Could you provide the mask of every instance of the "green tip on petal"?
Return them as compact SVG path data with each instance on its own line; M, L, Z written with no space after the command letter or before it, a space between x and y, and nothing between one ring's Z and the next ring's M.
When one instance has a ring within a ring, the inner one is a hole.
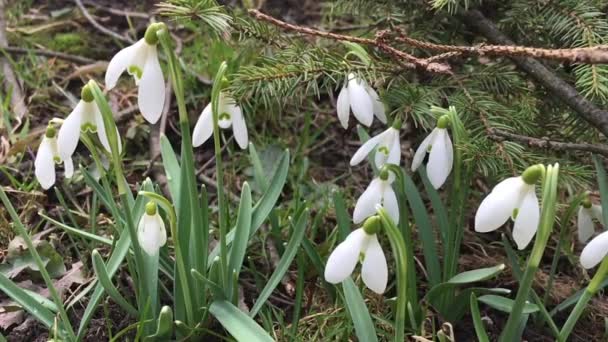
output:
M155 202L151 201L146 204L145 209L146 214L150 216L156 215L157 211L157 206Z
M402 120L400 119L395 119L392 125L392 128L399 130L401 129L402 125Z
M158 23L154 23L148 26L148 27L145 33L144 38L147 44L151 45L155 45L158 44L158 37L157 35L158 31L163 30L161 29L166 29L166 25L164 23L160 22Z
M526 184L531 185L535 184L539 179L543 176L545 169L544 165L540 164L536 164L527 168L523 173L521 177Z
M379 177L380 179L384 181L388 180L389 176L389 172L387 168L385 167L383 167L380 172Z
M49 138L53 138L55 137L57 132L55 127L53 125L49 124L47 127L45 134L46 137Z
M89 84L87 84L82 88L81 93L81 99L86 102L90 102L94 101L94 97L91 89Z
M445 129L449 126L450 120L448 115L444 115L440 117L437 122L437 128L441 129Z
M364 222L363 226L363 230L364 230L366 234L371 235L376 234L380 231L381 227L381 218L377 215L375 215L370 217Z

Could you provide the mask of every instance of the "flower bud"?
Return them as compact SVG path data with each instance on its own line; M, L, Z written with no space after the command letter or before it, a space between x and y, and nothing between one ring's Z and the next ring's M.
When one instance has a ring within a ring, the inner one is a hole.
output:
M402 125L402 120L400 119L395 119L392 125L392 128L399 130L401 129Z
M446 129L448 126L450 122L449 116L448 115L444 115L440 117L437 122L437 128L442 129Z
M389 176L389 172L387 168L385 167L383 167L380 172L379 177L380 179L384 181L388 180Z
M157 206L155 202L151 201L150 201L146 204L145 209L145 211L147 215L152 216L156 215L157 211Z
M52 125L48 125L46 130L45 135L48 138L55 138L57 132L54 126Z
M522 174L521 176L524 182L529 185L533 185L534 184L543 176L545 169L544 165L540 164L536 164L527 168Z
M81 99L86 102L90 103L90 102L94 101L94 97L91 89L89 84L87 84L82 88L81 93Z
M581 206L587 209L591 208L592 207L592 203L589 197L587 195L581 202Z
M144 38L147 44L151 45L155 45L158 44L158 39L157 32L162 29L166 29L166 25L164 23L160 22L158 23L154 23L148 26L148 27L145 33Z
M381 227L381 220L379 216L375 215L370 217L364 222L363 226L363 230L364 230L366 234L371 235L376 234L380 231Z

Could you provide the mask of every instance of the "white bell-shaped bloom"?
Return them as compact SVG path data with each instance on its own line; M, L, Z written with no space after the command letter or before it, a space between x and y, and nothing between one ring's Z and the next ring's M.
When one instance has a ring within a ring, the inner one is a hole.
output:
M600 263L608 253L608 231L605 231L594 238L586 245L581 253L580 260L581 265L585 268L588 269L593 267Z
M375 149L374 163L378 169L382 168L386 163L399 165L400 161L401 151L400 138L399 136L400 122L398 122L383 132L371 138L362 145L354 154L350 161L350 165L353 166L358 164L365 159L370 152Z
M242 149L246 149L248 145L248 133L245 121L241 109L236 103L234 99L220 91L219 103L218 124L219 128L226 129L232 127L235 139L238 144ZM197 147L203 144L213 133L213 123L212 106L210 102L202 112L194 128L192 140L193 147Z
M579 207L577 223L578 227L578 235L580 243L585 243L593 235L595 231L593 219L594 219L601 223L602 226L604 223L602 212L602 207L599 205L589 203L588 207L584 204Z
M435 189L439 189L444 183L452 169L453 163L453 150L452 143L447 130L447 116L440 118L437 126L422 142L416 151L412 163L412 171L415 171L421 164L426 154L429 153L429 158L426 171L429 180Z
M374 178L367 188L359 198L357 201L353 214L353 221L356 225L369 217L373 215L377 212L377 205L383 206L396 225L399 220L399 209L396 195L391 185L395 178L393 174L385 170L383 170L378 178Z
M105 83L108 90L115 87L120 76L126 71L133 77L138 88L138 104L140 111L146 120L152 124L156 123L161 116L165 100L165 82L161 67L159 62L157 49L158 39L155 34L158 29L158 24L151 24L146 33L145 38L141 39L132 45L121 50L110 60L105 76Z
M334 284L342 282L352 274L361 254L363 255L361 274L364 284L373 291L380 294L385 292L388 281L388 269L386 259L376 234L379 228L375 229L359 228L349 234L347 238L341 243L336 248L329 257L326 266L324 276L327 282ZM368 220L379 221L379 217L375 216L367 220L364 226L368 226ZM379 225L379 222L375 222L374 225Z
M337 101L337 112L340 123L346 129L348 125L350 109L359 122L368 127L372 124L374 115L383 123L387 122L384 105L380 100L378 94L363 80L358 78L352 73L348 75L348 80L346 84L340 92Z
M102 115L98 107L93 98L92 94L86 90L87 86L83 90L83 96L76 106L64 121L58 133L58 149L62 160L66 160L72 156L78 144L81 132L96 132L100 142L107 151L111 152L110 145L103 121ZM122 147L119 134L117 129L118 147L120 154Z
M539 179L542 174L543 167L540 165L536 165L527 169L522 176L508 178L496 185L489 195L483 200L478 209L475 218L475 230L482 233L496 230L506 222L511 217L514 221L513 234L513 238L520 250L525 248L536 234L540 218L540 211L534 183Z
M66 178L71 178L73 174L74 170L73 162L71 158L62 159L59 153L55 128L50 124L39 146L34 165L36 178L44 189L49 189L54 184L56 179L55 168L55 164L60 163L64 163L64 174Z
M159 249L166 243L167 237L165 225L157 210L156 204L150 201L146 206L145 211L139 222L138 229L138 241L142 249L149 255L153 255L157 254Z

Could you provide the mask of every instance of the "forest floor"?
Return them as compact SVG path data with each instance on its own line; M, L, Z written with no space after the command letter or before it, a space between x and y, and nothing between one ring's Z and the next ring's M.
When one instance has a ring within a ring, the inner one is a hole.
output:
M90 77L102 81L106 62L126 43L93 26L72 1L17 1L5 7L6 35L10 46L66 53L66 58L9 53L11 64L22 89L27 112L20 121L6 118L12 112L6 93L1 93L0 146L0 185L6 188L23 221L42 239L49 240L67 269L58 279L62 280L64 298L71 298L91 281L92 276L87 249L41 219L37 213L42 210L52 217L73 221L84 227L90 227L93 220L101 230L110 218L103 210L91 219L91 192L76 179L67 184L59 180L56 186L65 197L52 190L42 191L35 181L33 163L39 140L48 120L55 116L63 117L70 112L73 99L79 98L80 88ZM358 146L354 129L344 130L338 125L330 97L285 110L278 119L260 114L247 113L251 138L266 159L273 160L284 147L295 151L293 165L290 176L310 203L330 203L332 191L338 187L345 192L348 208L352 208L356 197L366 188L369 171L352 170L347 163ZM148 175L161 185L165 183L158 160L157 138L161 129L172 141L178 141L176 108L170 107L165 127L149 127L135 111L136 95L133 90L119 89L111 92L110 99L117 112L120 132L126 141L128 179L133 185ZM330 302L318 280L320 275L312 269L305 271L305 289L298 335L304 340L321 340L332 335L331 331L344 315L343 309ZM155 9L151 0L126 8L122 1L83 1L86 7L103 28L124 37L140 37ZM209 99L208 69L213 62L204 59L208 56L187 45L199 37L190 31L178 30L177 35L183 43L182 57L196 70L197 76L188 80L192 95L187 101L193 122ZM502 245L492 242L499 234L481 236L473 232L470 224L464 236L459 265L461 271L508 263ZM43 328L21 311L14 311L8 298L0 296L0 330L11 341L46 341L48 336ZM578 267L573 267L573 259L566 254L560 260L552 291L547 296L550 309L583 287L590 278ZM593 299L591 306L572 334L572 341L599 341L605 338L605 319L608 315L608 298L602 295ZM286 21L314 26L319 20L319 6L312 2L269 0L262 10ZM133 322L109 300L92 322L86 341L104 341ZM228 149L226 185L226 193L239 193L242 183L251 177L246 152ZM269 300L284 312L285 321L289 323L294 304L294 289L297 276L295 270L286 277ZM199 168L199 179L214 191L212 149L207 145L196 150L196 164ZM0 248L4 257L18 250L7 212L0 206ZM535 281L534 289L543 298L557 240L554 233ZM269 275L273 266L273 247L260 242L259 251L250 257L257 273ZM497 336L506 316L481 304L481 313L492 335ZM550 332L541 322L530 320L524 335L528 341L551 341ZM26 268L12 270L14 280L34 291L42 291L42 280L31 277L31 271ZM457 341L474 341L474 335L469 317L452 327ZM487 282L488 286L514 289L518 284L508 268L497 278ZM244 278L245 304L250 305L258 293L255 274L246 274ZM411 160L413 142L420 138L410 126L403 137L402 146L404 159ZM475 179L477 194L467 206L471 223L479 193L486 193L491 186L482 179ZM321 229L329 231L335 227L335 215L330 204L325 209ZM368 295L368 305L373 316L386 308L379 297ZM120 288L129 293L130 281L124 271L116 277ZM428 339L433 330L432 321L441 319L428 312ZM75 323L86 304L77 304L72 312ZM313 124L308 136L301 136L307 119ZM559 324L568 316L567 312L555 314ZM90 162L83 153L76 162L86 165ZM283 194L287 198L294 193L292 187ZM416 251L417 260L422 260L421 248ZM420 287L421 297L429 288ZM575 253L580 252L580 246L572 246Z

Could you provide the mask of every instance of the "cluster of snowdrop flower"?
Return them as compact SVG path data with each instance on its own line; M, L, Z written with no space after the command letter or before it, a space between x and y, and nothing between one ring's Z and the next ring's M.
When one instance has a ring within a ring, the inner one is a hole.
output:
M65 120L55 118L50 121L38 149L35 161L35 174L43 189L49 189L55 182L55 164L64 163L65 178L71 178L74 171L72 158L82 134L96 133L100 144L110 154L111 149L101 112L96 103L92 92L87 84L82 89L80 100ZM151 124L155 124L161 116L165 100L165 81L159 61L157 47L159 43L156 33L164 24L156 23L149 26L143 38L132 45L120 50L109 62L105 76L105 84L108 91L115 87L120 77L125 71L134 78L138 91L138 107L144 118ZM150 255L155 255L166 242L167 234L163 220L159 214L155 203L149 201L138 225L138 241L143 250ZM229 95L222 93L219 106L219 127L225 129L232 126L236 142L243 149L247 148L248 140L247 129L241 109ZM213 118L210 104L205 107L195 126L193 134L193 146L201 146L213 133ZM122 153L122 144L118 133L118 153ZM57 125L61 126L57 132Z

